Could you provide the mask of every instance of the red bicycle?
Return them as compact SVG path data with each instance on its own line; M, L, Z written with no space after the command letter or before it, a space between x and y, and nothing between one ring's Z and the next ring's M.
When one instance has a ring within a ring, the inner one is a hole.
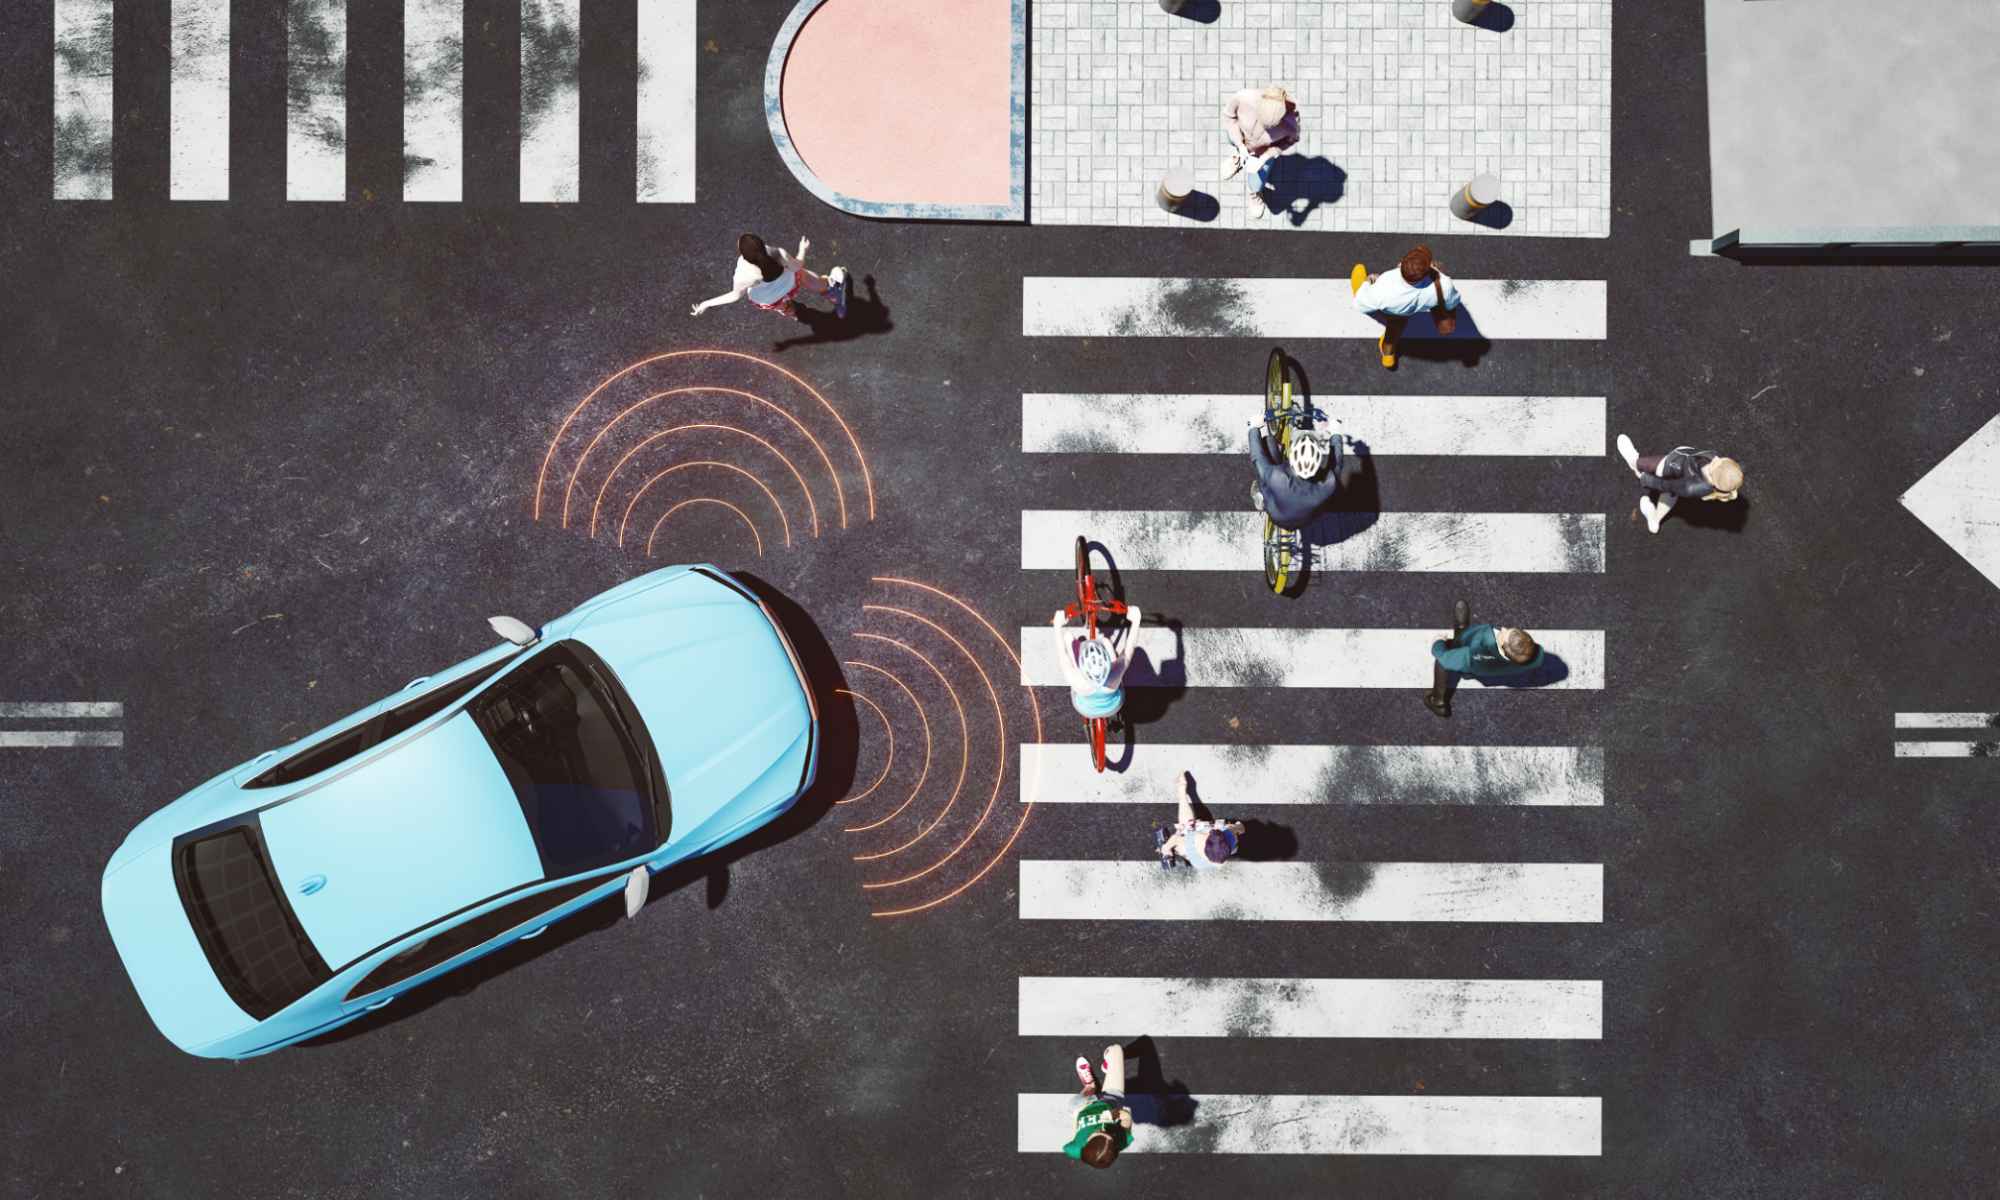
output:
M1124 616L1128 610L1125 603L1110 596L1107 589L1102 588L1090 570L1087 539L1080 535L1075 541L1075 579L1076 599L1064 607L1068 619L1083 619L1088 637L1097 637L1100 616ZM1106 767L1107 718L1085 718L1095 769L1101 773Z

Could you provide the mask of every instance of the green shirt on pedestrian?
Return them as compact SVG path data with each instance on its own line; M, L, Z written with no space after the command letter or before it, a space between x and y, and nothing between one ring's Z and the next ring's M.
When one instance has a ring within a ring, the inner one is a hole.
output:
M1076 1112L1074 1136L1063 1148L1067 1157L1080 1160L1085 1143L1100 1130L1109 1133L1120 1151L1129 1146L1132 1134L1119 1120L1120 1106L1102 1099L1097 1099L1083 1106Z
M1456 647L1442 638L1432 644L1431 653L1442 667L1459 674L1485 678L1508 676L1534 670L1544 663L1544 654L1539 645L1528 663L1516 663L1501 654L1496 635L1496 627L1490 624L1471 625L1458 637Z

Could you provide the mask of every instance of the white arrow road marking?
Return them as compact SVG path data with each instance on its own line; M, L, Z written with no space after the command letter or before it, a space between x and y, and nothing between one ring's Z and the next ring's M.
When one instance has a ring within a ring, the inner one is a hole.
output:
M1947 456L1900 498L1905 507L1995 585L2000 587L2000 416L1995 417Z
M1361 862L1319 863L1233 861L1219 870L1163 869L1157 859L1143 860L1021 860L1018 916L1025 920L1196 920L1356 922L1602 922L1603 864L1594 863Z
M696 0L638 0L637 200L642 203L693 203L696 198Z
M1606 453L1605 399L1601 397L1324 395L1312 397L1315 405L1339 421L1346 435L1364 444L1370 456L1417 455L1456 456L1600 456ZM1247 454L1246 425L1263 414L1262 394L1026 394L1022 398L1022 450L1034 453Z
M122 747L122 733L118 732L33 731L0 731L0 748L45 748Z
M289 201L344 201L346 197L346 91L347 41L346 0L288 0L286 11L288 30L287 65L288 76L286 196Z
M1184 628L1178 634L1168 626L1148 624L1139 630L1138 655L1126 677L1127 686L1354 688L1428 688L1432 677L1429 647L1448 631L1428 629L1347 628ZM1551 657L1560 658L1568 674L1537 688L1600 690L1604 685L1605 633L1600 630L1530 630ZM1019 629L1023 685L1065 686L1056 637L1046 623ZM1459 681L1461 690L1485 688L1509 691L1505 680L1487 684L1469 676Z
M1262 339L1377 338L1383 326L1354 308L1347 278L1191 278L1026 276L1023 282L1023 335L1032 336L1095 337L1237 337ZM1607 284L1600 280L1456 280L1464 302L1455 338L1601 340L1606 336ZM1405 336L1413 340L1437 337L1429 315L1411 318Z
M404 35L404 200L411 202L459 202L462 198L463 135L463 0L405 0Z
M1603 573L1605 557L1605 516L1592 513L1328 512L1305 529L1315 569L1340 572ZM1262 571L1265 517L1247 506L1240 510L1218 512L1074 510L1023 510L1021 517L1021 567L1026 570L1074 570L1073 538L1081 531L1115 550L1118 567L1127 571Z
M579 0L521 0L521 85L520 198L522 202L575 202L578 197L580 163Z
M1318 804L1600 806L1604 805L1604 753L1599 747L1400 745L1370 746L1230 744L1152 744L1123 772L1096 772L1079 744L1022 744L1019 789L1021 802L1144 804L1172 813L1183 770L1194 774L1197 791L1231 813L1242 805L1305 805Z
M1160 1098L1138 1095L1127 1097L1136 1120L1131 1144L1123 1153L1465 1155L1597 1156L1601 1154L1601 1101L1599 1097L1468 1096L1251 1095L1194 1095L1192 1119L1183 1124L1159 1126ZM1073 1135L1073 1093L1017 1094L1017 1147L1021 1153L1058 1153Z
M1993 741L1978 742L1956 741L1899 741L1894 744L1894 756L1898 758L2000 758L2000 737Z
M229 194L230 76L230 0L171 0L170 139L170 199L227 201Z
M1566 1039L1602 1038L1602 982L1594 980L1021 977L1018 981L1018 1035L1121 1037L1136 1029L1167 1037Z
M54 0L53 125L53 199L112 199L113 109L113 0Z
M1930 728L1947 729L2000 727L2000 713L1970 712L1897 712L1895 716L1895 729L1923 729Z

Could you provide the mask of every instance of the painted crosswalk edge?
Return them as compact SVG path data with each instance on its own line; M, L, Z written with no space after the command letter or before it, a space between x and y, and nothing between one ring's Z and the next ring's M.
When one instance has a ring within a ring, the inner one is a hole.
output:
M110 200L113 192L113 0L54 0L52 188L56 200Z
M575 202L578 197L580 162L579 0L522 0L520 41L521 73L521 120L519 158L519 189L521 202Z
M1897 712L1895 716L1895 727L1901 729L1931 729L2000 728L2000 713L1984 712Z
M122 703L116 702L0 702L0 718L117 718L123 715Z
M1312 401L1373 457L1404 455L1461 456L1598 456L1607 453L1604 397L1318 395ZM1247 454L1246 423L1262 418L1262 394L1025 393L1022 398L1022 448L1025 453Z
M1197 878L1190 869L1163 870L1157 860L1023 860L1019 864L1019 918L1026 920L1187 920L1356 922L1501 922L1597 923L1603 920L1603 866L1597 863L1346 862L1315 863L1235 861Z
M287 153L286 196L289 201L338 202L346 199L346 132L347 0L289 0L285 10L287 23Z
M2000 758L2000 736L1992 741L1899 741L1894 744L1894 758Z
M1175 628L1148 624L1139 630L1138 650L1126 678L1127 687L1427 688L1431 682L1430 644L1447 632L1435 629L1350 628ZM1460 681L1461 692L1483 688L1513 690L1531 683L1537 689L1599 690L1604 687L1605 635L1602 630L1531 629L1552 660L1539 675L1485 684L1471 677ZM1056 634L1043 624L1019 629L1023 685L1064 686Z
M169 123L170 127L170 198L177 201L220 201L229 199L230 79L230 0L171 0Z
M1484 1155L1599 1156L1602 1151L1601 1101L1599 1097L1283 1095L1218 1094L1189 1096L1180 1106L1192 1105L1191 1120L1161 1126L1161 1097L1135 1095L1127 1097L1138 1123L1126 1153L1173 1153L1283 1155ZM1058 1153L1073 1134L1073 1093L1017 1093L1017 1149L1023 1153Z
M1197 795L1213 789L1218 802L1268 804L1603 806L1605 757L1600 747L1526 746L1388 745L1152 744L1124 772L1097 772L1079 743L1021 743L1018 791L1021 802L1146 805L1171 813L1183 771L1193 775Z
M116 748L124 745L122 732L46 731L0 731L0 748L68 748L99 747Z
M463 139L463 16L461 0L405 0L404 35L403 197L406 201L456 203L462 199Z
M1581 1039L1602 1038L1602 982L1595 980L1395 979L1369 978L1121 978L1032 976L1017 980L1018 1035L1119 1038L1138 1028L1153 1036L1239 1038Z
M696 198L697 59L696 0L638 0L637 200L642 203L693 203Z
M1383 326L1354 308L1347 278L1195 278L1026 276L1023 281L1022 333L1027 336L1085 337L1233 337L1263 339L1377 338ZM1603 340L1606 335L1607 288L1602 280L1516 280L1456 280L1463 299L1454 340ZM1439 337L1429 315L1410 318L1404 338L1423 341Z

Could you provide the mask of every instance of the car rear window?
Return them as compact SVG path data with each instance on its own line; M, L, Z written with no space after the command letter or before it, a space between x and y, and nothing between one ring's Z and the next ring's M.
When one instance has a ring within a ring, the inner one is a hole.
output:
M185 844L175 853L176 878L191 924L225 992L247 1013L260 1020L276 1013L331 977L327 966L304 933L280 891L254 827L245 824Z

